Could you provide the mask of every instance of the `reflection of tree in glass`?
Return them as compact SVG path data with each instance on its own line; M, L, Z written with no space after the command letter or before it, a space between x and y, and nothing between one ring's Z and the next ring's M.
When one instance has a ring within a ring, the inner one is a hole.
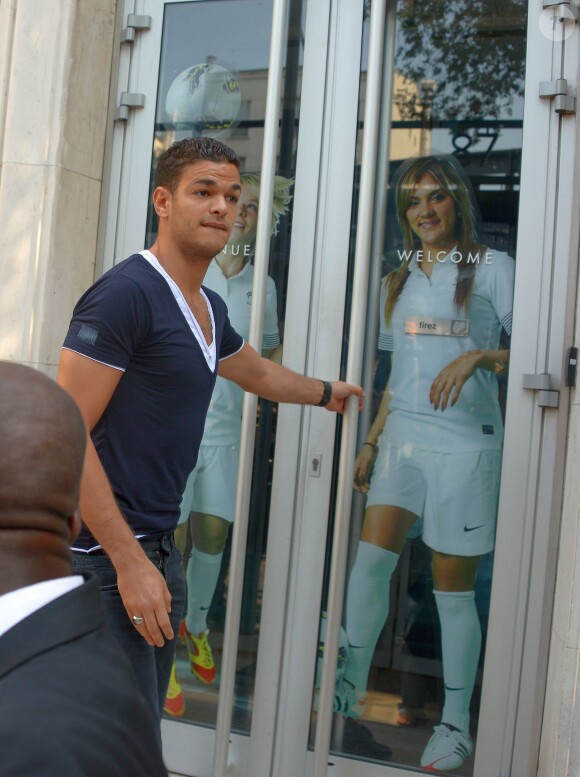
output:
M455 118L494 117L512 115L514 98L523 95L525 62L525 37L527 0L509 0L501 5L501 15L494 0L397 0L397 37L396 70L419 87L423 81L435 81L436 89L432 97L432 118ZM402 87L396 91L394 98L403 119L416 119L422 115L421 95Z

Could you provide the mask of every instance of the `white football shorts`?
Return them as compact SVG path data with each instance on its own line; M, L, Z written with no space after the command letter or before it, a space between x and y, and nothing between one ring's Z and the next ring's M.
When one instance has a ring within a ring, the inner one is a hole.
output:
M188 479L181 505L181 513L179 524L183 523L188 519L190 512L197 512L219 517L231 523L234 519L235 511L239 456L239 445L210 446L201 445L196 466Z
M415 514L418 518L408 536L417 536L421 534L426 545L439 552L462 556L484 555L494 548L502 453L498 450L488 450L454 453L430 451L410 444L380 439L378 452L367 498L367 507L385 505L401 507Z

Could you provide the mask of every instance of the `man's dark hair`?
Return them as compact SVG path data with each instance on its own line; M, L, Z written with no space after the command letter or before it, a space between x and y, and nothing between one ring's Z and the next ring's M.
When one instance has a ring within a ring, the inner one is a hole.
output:
M156 175L156 186L164 187L173 193L177 187L184 167L201 160L234 164L239 170L240 160L236 153L229 147L217 140L207 137L193 137L174 142L159 158Z

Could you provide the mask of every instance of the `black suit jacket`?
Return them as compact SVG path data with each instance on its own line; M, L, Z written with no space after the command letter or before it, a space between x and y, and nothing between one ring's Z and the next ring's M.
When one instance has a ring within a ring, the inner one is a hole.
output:
M105 615L96 578L89 578L85 584L60 597L31 615L0 637L0 777L167 777L160 750L158 726L134 679L132 669L105 623Z

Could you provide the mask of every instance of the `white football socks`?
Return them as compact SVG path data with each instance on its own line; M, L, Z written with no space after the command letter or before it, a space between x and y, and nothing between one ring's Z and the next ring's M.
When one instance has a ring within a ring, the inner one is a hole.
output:
M386 621L389 612L390 580L400 555L370 543L360 541L355 562L349 579L346 608L346 629L349 647L345 678L353 684L357 693L362 694L366 691L369 671L375 646Z
M482 640L481 627L475 603L475 592L445 592L434 590L441 626L443 675L445 686L445 702L442 715L442 722L450 724L464 733L469 734L469 708L474 687Z
M211 555L198 550L194 545L187 567L187 605L186 626L189 632L197 636L207 629L207 615L216 587L220 571L223 552Z

